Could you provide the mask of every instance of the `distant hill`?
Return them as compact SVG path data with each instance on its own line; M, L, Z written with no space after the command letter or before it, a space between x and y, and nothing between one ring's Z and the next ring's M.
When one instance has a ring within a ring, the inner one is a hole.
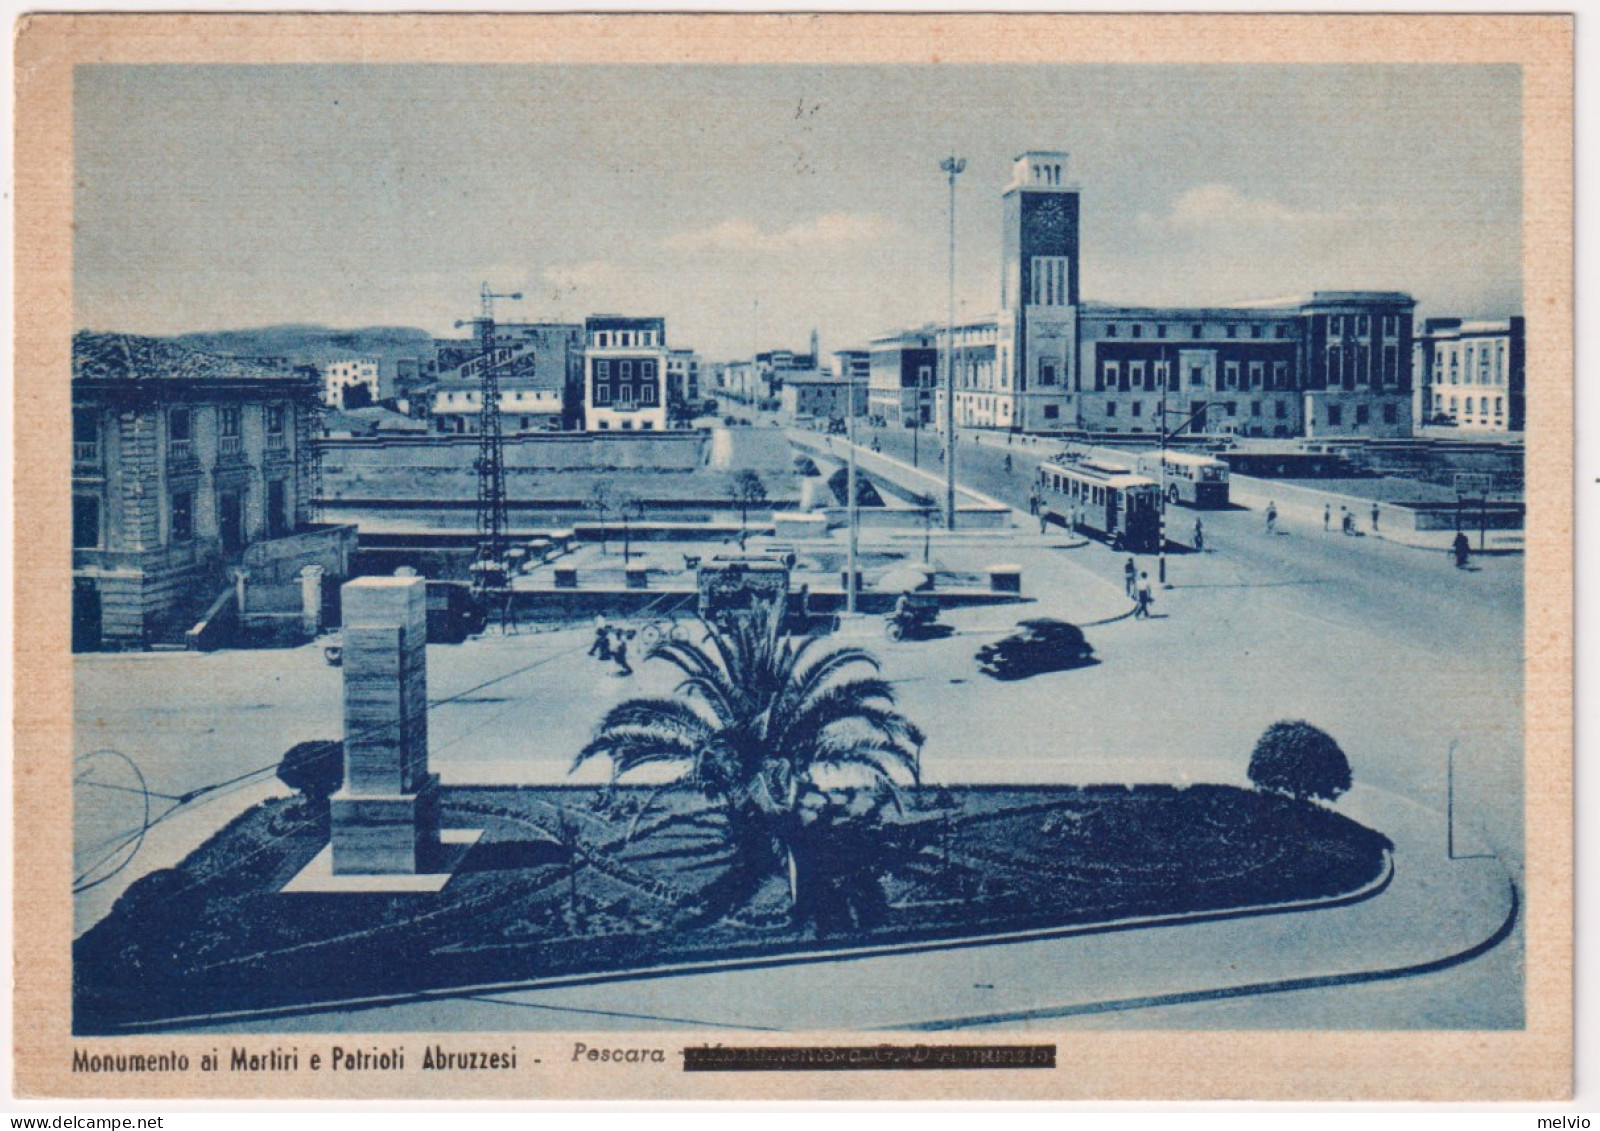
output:
M285 356L295 364L322 364L359 357L374 357L391 364L394 358L418 357L433 339L431 334L412 327L371 327L355 329L337 329L320 325L288 324L255 328L178 335L169 340L188 348L214 354L241 356Z

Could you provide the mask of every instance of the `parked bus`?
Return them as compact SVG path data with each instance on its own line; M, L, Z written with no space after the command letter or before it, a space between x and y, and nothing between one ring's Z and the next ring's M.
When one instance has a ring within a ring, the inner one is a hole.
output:
M1139 455L1137 468L1140 473L1164 485L1168 502L1175 505L1180 503L1194 508L1223 509L1229 505L1229 466L1221 460L1189 452L1173 451L1151 451ZM1164 457L1165 473L1161 470Z
M1046 518L1104 539L1115 549L1139 553L1155 553L1159 545L1159 486L1149 478L1091 460L1067 461L1041 463L1038 478L1041 513Z

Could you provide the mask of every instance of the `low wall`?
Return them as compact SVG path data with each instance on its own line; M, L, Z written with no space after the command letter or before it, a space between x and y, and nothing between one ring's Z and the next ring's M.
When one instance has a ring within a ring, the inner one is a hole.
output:
M1259 510L1273 503L1283 518L1321 528L1325 507L1331 509L1334 529L1337 533L1341 506L1354 513L1358 532L1364 535L1425 549L1447 550L1454 541L1456 506L1449 504L1380 502L1378 530L1372 530L1372 498L1235 475L1230 477L1230 499L1237 504ZM1524 547L1523 512L1520 504L1490 504L1487 512L1492 521L1482 540L1484 552L1520 552ZM1469 505L1461 513L1474 551L1479 551L1479 510Z
M285 537L253 543L244 551L243 566L248 572L252 583L264 586L298 584L299 573L306 566L321 566L328 575L338 578L348 578L358 539L357 527L352 524L336 524L310 527Z
M864 475L888 498L892 498L901 505L881 508L857 508L859 524L864 527L920 529L922 525L920 510L904 507L916 496L930 496L942 504L944 483L931 472L924 473L857 446L857 475ZM1012 523L1011 507L993 503L958 485L955 529L1002 529ZM839 462L841 457L828 450L826 437L790 431L789 438L794 445L830 461ZM844 525L847 507L823 508L831 524Z
M684 430L655 433L565 433L507 436L503 441L503 459L508 473L524 470L692 470L704 464L707 435L700 431ZM477 436L407 435L327 439L321 441L325 475L329 469L384 471L427 468L472 473L478 454Z

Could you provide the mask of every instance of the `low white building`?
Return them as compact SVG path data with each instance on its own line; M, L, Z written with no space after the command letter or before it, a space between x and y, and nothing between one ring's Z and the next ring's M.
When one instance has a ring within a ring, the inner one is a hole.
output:
M359 358L328 363L324 373L323 401L325 405L342 411L349 407L363 407L368 404L376 404L380 398L379 360L370 358ZM358 403L350 404L350 391L358 387L366 387L365 398L358 396L353 399Z
M1454 318L1429 318L1416 338L1416 371L1419 382L1417 417L1420 425L1450 426L1474 432L1521 432L1525 426L1525 342L1523 317L1471 321Z
M499 390L501 429L505 434L551 431L560 430L564 399L560 389L503 382ZM481 383L474 381L446 381L436 386L432 396L430 416L435 430L447 434L464 434L480 432L483 409Z

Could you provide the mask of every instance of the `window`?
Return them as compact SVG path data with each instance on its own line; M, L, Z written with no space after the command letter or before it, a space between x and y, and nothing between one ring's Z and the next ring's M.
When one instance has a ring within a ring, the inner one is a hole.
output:
M1231 401L1225 403L1224 408L1226 416L1232 417L1237 414L1237 402Z
M269 538L280 538L288 535L292 528L288 511L287 494L287 486L284 480L272 480L267 482L267 521Z
M1131 411L1131 415L1134 417L1141 417L1142 415L1143 402L1139 401L1132 402Z
M1199 340L1203 334L1203 328L1202 324L1192 324L1191 329L1191 338Z
M619 364L619 375L621 379L625 381L631 379L633 375L633 364L631 360L622 360Z
M1327 407L1327 423L1332 426L1338 426L1342 424L1342 406L1335 404L1329 404Z
M188 455L187 446L192 442L192 417L189 408L175 408L170 411L168 419L168 435L169 447L174 456L180 455L179 446L184 445L185 449L181 454Z
M1496 397L1494 401L1494 411L1497 416L1503 414L1503 398Z
M1104 387L1108 389L1115 388L1118 384L1120 372L1120 364L1115 361L1107 361L1103 363Z
M97 413L91 409L73 409L73 456L75 464L99 464L99 425Z
M610 364L609 360L600 359L596 361L596 378L602 380L609 379L611 372Z
M1224 388L1239 388L1240 363L1236 361L1227 361L1224 367Z
M1225 328L1226 337L1229 339L1233 339L1237 337L1237 326L1234 324L1227 324Z
M1161 361L1154 364L1155 383L1157 388L1176 388L1173 378L1172 366L1169 362Z
M1273 388L1288 388L1288 367L1286 362L1276 360L1273 364Z
M282 405L269 405L266 409L266 446L270 449L281 449L285 447L285 411Z
M612 392L610 385L598 385L595 390L595 405L602 406L611 404Z
M100 499L96 496L74 494L72 503L73 539L73 548L98 548L100 544Z
M1167 326L1164 324L1158 324L1156 327L1156 336L1160 339L1165 339L1167 336Z
M1396 345L1391 343L1384 346L1383 379L1390 383L1398 382L1398 350Z
M1131 361L1129 367L1130 385L1135 389L1141 389L1145 387L1145 361Z
M1041 386L1054 386L1056 383L1056 371L1054 363L1050 361L1041 361L1040 365L1039 382Z
M651 383L643 386L640 391L640 404L647 406L655 406L657 397L657 390L655 384Z
M1357 333L1361 335L1365 335L1369 333L1369 319L1367 315L1360 315L1357 319Z
M1251 339L1262 339L1264 327L1259 324L1252 324L1251 329Z
M1048 404L1044 406L1043 413L1045 419L1055 420L1059 418L1059 406L1054 404Z
M219 409L219 454L223 456L236 456L242 454L243 450L241 430L241 409L236 406L227 406Z
M641 421L641 430L654 430L654 421L648 420Z
M1398 318L1394 315L1383 315L1382 331L1385 337L1397 335L1397 330Z
M1202 366L1192 366L1190 370L1190 385L1194 387L1204 386L1204 371Z
M1355 422L1358 426L1368 424L1370 417L1370 409L1368 404L1364 403L1356 404L1355 417Z
M656 376L656 366L654 360L640 360L640 376L648 380L653 380Z
M931 385L931 367L926 365L919 367L918 380L919 385L925 387Z
M1342 335L1343 331L1343 317L1338 315L1334 315L1329 318L1328 326L1330 335Z
M1382 405L1382 412L1384 423L1390 425L1397 423L1397 407L1394 403L1390 402Z
M1118 335L1118 327L1116 323L1108 323L1106 327L1106 337L1111 338L1116 338Z
M1262 414L1262 402L1258 401L1252 401L1250 408L1250 413L1252 417L1260 417Z
M1275 413L1275 417L1280 420L1287 419L1287 402L1280 400L1274 402Z
M1249 363L1249 381L1250 387L1255 388L1261 387L1264 379L1264 362L1253 361Z
M1142 324L1134 323L1131 328L1131 336L1136 339L1142 338Z
M1117 414L1117 402L1108 402L1106 408L1106 415L1109 417L1115 417Z
M170 541L177 543L192 541L194 533L193 518L193 492L181 491L172 493L170 500Z
M1275 326L1275 337L1280 340L1286 340L1289 336L1289 326L1282 324Z

